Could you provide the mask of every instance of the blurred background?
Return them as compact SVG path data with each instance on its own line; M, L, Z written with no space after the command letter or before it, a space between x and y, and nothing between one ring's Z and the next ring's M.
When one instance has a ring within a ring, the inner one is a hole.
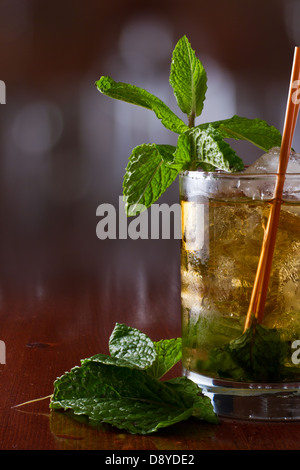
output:
M178 295L179 271L179 240L99 240L96 235L96 209L102 203L112 203L117 208L127 161L133 147L148 142L175 144L177 137L163 127L152 112L107 98L97 91L94 83L102 74L140 86L161 98L177 113L177 106L168 81L172 51L178 39L185 33L206 68L208 76L208 90L204 110L197 123L227 118L235 114L252 118L259 117L282 130L294 48L300 41L300 0L241 0L214 1L142 0L87 0L0 0L0 79L6 83L6 104L0 105L0 300L11 289L28 290L28 295L43 296L51 285L59 286L67 279L76 286L76 279L98 279L106 295L123 295L126 291L135 296L142 309L147 297L145 293L159 285L166 284L165 297ZM251 163L261 152L244 145L236 148L246 163ZM159 202L178 202L178 189L175 183ZM295 134L294 148L300 148L299 133Z

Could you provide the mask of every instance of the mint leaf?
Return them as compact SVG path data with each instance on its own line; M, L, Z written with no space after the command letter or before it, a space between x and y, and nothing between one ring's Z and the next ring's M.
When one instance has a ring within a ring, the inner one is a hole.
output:
M281 365L289 353L290 349L287 343L282 341L278 329L267 328L259 324L253 324L243 335L232 342L229 346L229 352L237 364L245 370L256 380L263 381L267 381L279 379Z
M181 338L175 338L171 339L162 340L158 342L154 342L156 353L157 355L155 360L152 364L150 368L147 369L148 374L158 379L162 377L176 364L181 360L182 354L182 343Z
M171 425L194 416L198 419L211 415L201 409L198 386L192 394L190 388L187 394L182 386L176 388L172 383L166 384L151 377L144 371L91 362L83 366L74 368L55 381L53 394L50 405L51 409L72 409L75 415L87 415L93 424L107 423L132 433L146 434L154 432L161 428ZM181 379L188 381L185 377Z
M237 140L244 140L253 144L266 152L273 147L281 147L281 133L273 126L268 125L266 121L259 119L250 119L234 115L232 118L215 122L203 124L197 126L200 130L206 129L211 126L219 131L224 138L231 138Z
M212 423L216 423L217 419L210 401L208 397L203 396L197 385L184 377L163 382L158 380L157 376L163 374L181 358L181 342L179 338L154 342L145 334L136 329L117 323L109 339L109 347L111 355L98 354L92 357L81 361L81 367L76 366L54 381L54 390L50 404L50 410L63 409L71 412L71 416L75 417L87 418L89 423L93 425L107 423L131 433L148 434L191 417Z
M152 342L145 334L141 333L124 339L126 343L125 348L121 343L116 349L110 348L112 352L111 356L104 354L97 354L81 361L82 366L90 362L99 362L103 364L114 365L120 367L127 367L134 369L146 370L153 378L160 379L181 360L182 353L181 338L163 339L157 342ZM132 327L130 330L134 330Z
M112 357L124 360L139 368L143 368L150 367L155 360L157 355L155 346L151 339L145 334L134 328L126 326L127 325L117 323L109 339L109 351Z
M237 155L233 149L224 141L222 136L219 131L209 124L204 130L197 127L190 129L179 136L176 150L174 154L174 160L170 163L170 167L174 168L178 171L182 171L190 169L195 170L199 167L207 171L217 168L228 172L241 171L244 167L242 160Z
M253 323L243 334L222 347L214 349L211 353L207 361L200 361L197 365L198 369L214 370L222 377L230 378L241 381L245 380L247 381L252 380L261 382L266 381L276 381L285 377L288 371L289 367L285 367L285 362L290 353L290 343L281 339L280 332L276 329L264 327L263 325Z
M164 375L175 365L181 360L182 354L182 343L181 338L175 338L163 340L154 343L148 336L136 329L117 323L110 338L109 345L110 355L101 354L97 354L89 358L82 360L80 364L84 365L90 362L95 362L122 367L136 368L141 370L146 369L148 374L155 378L160 379Z
M146 108L153 111L165 127L176 133L180 133L187 129L186 124L177 116L171 110L166 104L157 97L145 90L136 86L129 84L120 82L116 82L111 78L103 75L96 83L97 89L103 94L113 98Z
M168 145L145 144L134 148L128 162L123 182L123 193L125 201L125 209L128 216L135 215L147 208L161 196L176 178L177 174L176 169L170 167L168 164L173 158L173 154L175 151L175 147Z
M215 413L210 399L209 397L199 393L199 387L193 382L185 377L177 377L164 382L165 385L173 387L173 389L179 392L184 393L184 395L189 396L194 401L193 406L193 411L192 416L206 421L212 423L218 423L218 418Z
M195 54L186 36L183 36L178 42L173 52L170 76L169 80L174 92L178 105L182 111L190 117L198 116L201 114L207 88L207 79L206 72L202 64Z
M99 353L89 358L88 358L81 360L81 365L85 365L90 362L103 363L101 364L114 365L120 367L134 368L143 370L142 369L144 368L144 363L140 363L136 360L131 361L130 359L128 360Z

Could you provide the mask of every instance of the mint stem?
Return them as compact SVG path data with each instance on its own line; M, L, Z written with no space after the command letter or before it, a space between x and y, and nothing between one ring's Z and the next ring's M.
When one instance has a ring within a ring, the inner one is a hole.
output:
M190 116L189 116L188 120L188 124L189 128L191 128L195 126L195 113L194 110Z

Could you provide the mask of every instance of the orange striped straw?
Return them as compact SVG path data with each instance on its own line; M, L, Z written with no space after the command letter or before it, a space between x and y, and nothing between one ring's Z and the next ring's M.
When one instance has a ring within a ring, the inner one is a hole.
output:
M295 47L293 64L284 125L275 190L263 242L252 293L246 318L244 331L251 326L253 315L260 324L263 318L269 282L279 220L285 176L290 155L295 128L299 111L299 104L300 100L294 90L300 86L300 47Z

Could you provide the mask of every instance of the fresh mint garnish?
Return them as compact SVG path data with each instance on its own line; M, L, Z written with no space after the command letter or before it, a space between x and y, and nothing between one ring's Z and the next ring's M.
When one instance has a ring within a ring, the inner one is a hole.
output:
M234 116L228 119L196 125L194 119L202 114L207 88L207 76L204 66L197 57L186 36L183 36L175 46L172 56L169 81L179 108L187 117L186 125L162 100L145 90L134 85L118 82L109 77L103 76L96 83L98 90L109 97L120 100L152 110L167 129L179 134L178 142L176 147L165 145L149 144L141 145L135 148L130 156L123 183L123 191L127 216L133 216L147 208L158 199L175 180L179 172L186 170L191 171L200 168L205 171L213 171L217 169L229 172L243 171L244 163L224 139L244 140L249 142L266 152L273 147L281 147L281 133L274 127L269 125L263 120Z
M153 342L148 336L136 329L117 323L111 335L109 342L110 355L100 354L81 361L81 366L76 366L55 381L53 393L50 404L51 409L71 410L75 416L86 416L92 425L106 423L134 434L148 434L192 417L212 423L218 422L209 398L203 395L197 385L185 377L180 377L169 380L160 380L181 358L181 339L177 338Z

